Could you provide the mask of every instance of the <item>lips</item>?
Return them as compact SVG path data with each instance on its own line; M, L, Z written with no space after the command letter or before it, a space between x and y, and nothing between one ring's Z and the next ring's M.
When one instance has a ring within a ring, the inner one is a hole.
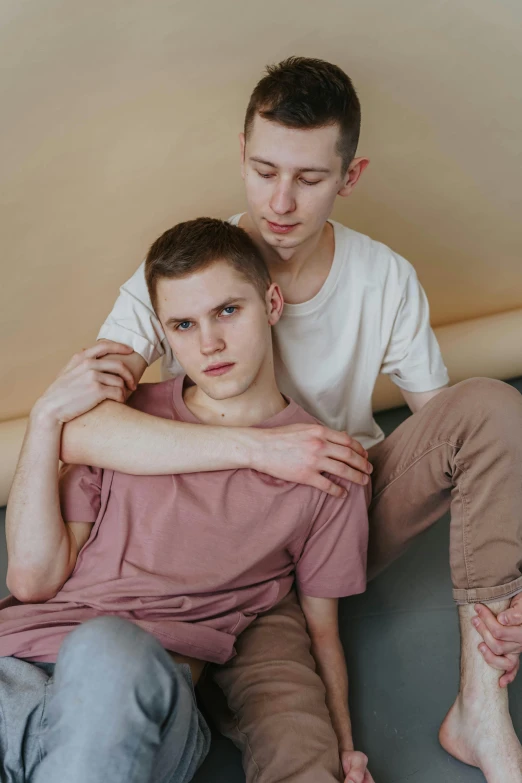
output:
M234 363L222 363L216 364L211 366L204 370L204 374L211 376L218 376L224 374L233 368Z
M290 232L297 227L298 224L283 224L273 223L267 219L268 226L273 233L280 234L286 234Z

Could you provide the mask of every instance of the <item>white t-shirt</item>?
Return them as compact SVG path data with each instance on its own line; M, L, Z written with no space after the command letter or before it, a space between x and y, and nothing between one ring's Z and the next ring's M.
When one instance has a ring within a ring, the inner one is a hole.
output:
M387 247L334 221L330 221L334 229L335 253L330 272L322 288L312 299L300 304L286 304L281 319L274 328L274 344L276 377L280 390L320 420L332 428L346 431L367 449L385 437L373 417L371 406L372 393L379 373L389 374L396 385L409 392L425 392L444 386L449 380L436 338L430 326L428 301L411 264ZM131 278L121 287L119 297L98 336L130 345L150 364L162 356L162 378L179 375L182 371L172 352L150 302L142 264ZM229 218L230 223L238 225L241 214Z

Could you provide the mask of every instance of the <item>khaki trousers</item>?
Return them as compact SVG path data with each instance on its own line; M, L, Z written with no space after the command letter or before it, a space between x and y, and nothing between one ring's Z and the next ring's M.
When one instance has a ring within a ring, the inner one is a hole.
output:
M458 603L484 602L511 597L522 590L522 394L500 381L476 378L442 391L418 412L401 424L389 437L371 449L373 497L369 511L370 529L368 569L369 579L380 572L404 551L410 541L451 509L450 558L454 600ZM337 743L326 706L324 686L316 673L305 622L294 592L269 612L259 618L238 638L237 656L224 666L211 669L202 686L202 696L217 726L241 748L247 783L327 783L342 780Z

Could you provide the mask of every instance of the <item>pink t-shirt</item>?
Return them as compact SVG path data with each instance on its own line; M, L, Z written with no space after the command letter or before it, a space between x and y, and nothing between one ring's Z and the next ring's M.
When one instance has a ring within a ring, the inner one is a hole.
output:
M42 604L21 604L12 596L0 602L0 656L13 656L42 661L55 661L62 641L78 624L100 615L114 614L132 621L153 634L167 650L220 664L233 657L235 639L260 613L269 610L291 590L294 580L303 594L319 597L341 597L365 591L369 489L351 485L347 499L337 499L308 486L295 484L249 469L161 476L136 476L82 466L66 466L61 472L60 491L63 519L72 522L94 522L91 535L80 553L72 575L55 597ZM188 422L198 422L183 401L183 376L162 383L141 385L128 401L133 407L161 417ZM291 400L284 410L258 426L266 428L315 420Z

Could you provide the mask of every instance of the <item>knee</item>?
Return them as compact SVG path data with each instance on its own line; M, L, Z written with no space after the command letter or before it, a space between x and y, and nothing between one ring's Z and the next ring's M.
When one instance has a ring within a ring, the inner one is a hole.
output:
M91 668L102 667L105 671L110 668L121 669L123 660L128 671L132 668L138 671L149 664L151 657L167 656L159 642L150 634L140 628L136 624L118 617L110 616L103 616L85 622L67 636L62 645L59 656L62 668L67 662Z
M481 415L482 419L494 420L496 422L509 421L515 428L518 422L522 427L522 395L514 388L505 382L494 379L482 377L476 377L460 382L448 390L452 398L451 402L452 406L459 406L465 416Z

